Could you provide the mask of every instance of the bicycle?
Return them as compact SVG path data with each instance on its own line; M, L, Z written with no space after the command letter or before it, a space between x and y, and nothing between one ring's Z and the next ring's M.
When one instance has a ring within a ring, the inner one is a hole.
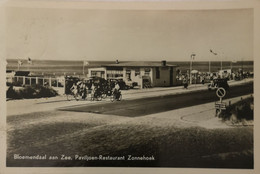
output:
M120 91L116 92L115 91L111 93L113 94L110 96L111 103L112 102L116 101L114 100L121 101L122 99L122 95Z
M98 90L94 90L91 94L91 99L93 102L96 98L98 100L96 101L101 101L102 99L102 92Z

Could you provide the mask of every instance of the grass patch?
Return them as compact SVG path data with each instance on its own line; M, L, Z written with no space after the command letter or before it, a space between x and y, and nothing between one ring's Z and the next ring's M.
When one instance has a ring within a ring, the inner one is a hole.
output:
M47 144L40 146L34 146L28 147L24 144L20 144L20 148L13 151L13 153L36 154L59 155L64 154L74 157L75 154L82 155L96 156L100 155L119 156L125 156L126 158L130 155L135 156L154 156L155 161L130 161L126 160L122 161L78 161L74 159L70 161L64 161L58 160L54 162L50 161L20 161L17 165L15 160L12 160L12 154L8 154L8 165L11 166L62 166L110 166L125 167L129 166L134 167L189 167L212 168L218 167L221 168L253 168L253 129L249 127L226 129L209 130L197 127L187 128L181 128L171 127L173 128L152 127L141 125L115 125L111 126L105 125L106 126L96 127L76 135L70 137L66 137L60 141L46 141ZM33 131L28 129L27 135ZM20 139L26 139L26 134ZM36 137L37 133L31 136ZM41 136L44 142L44 136Z
M65 136L63 135L69 134L82 129L89 128L95 126L94 124L80 123L75 123L59 122L57 123L41 124L33 126L23 129L16 129L8 132L8 150L15 149L18 151L21 150L21 152L25 151L20 148L25 149L23 148L29 149L35 147L35 144L39 144L43 146L51 142L60 136Z

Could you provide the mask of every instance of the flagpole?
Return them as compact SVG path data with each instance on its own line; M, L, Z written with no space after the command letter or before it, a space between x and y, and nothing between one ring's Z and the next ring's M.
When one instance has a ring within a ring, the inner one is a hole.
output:
M210 51L213 55L217 55L217 53L213 52L213 50L211 48ZM210 67L210 59L209 62L209 73L211 73L210 70L211 72ZM222 61L221 64L222 66Z
M220 57L221 59L221 71L223 68L223 63L222 65L224 57L224 53L222 51L222 56Z
M18 71L17 69L18 72L20 70L21 62L19 59L17 63L18 67Z
M190 84L192 84L191 72L192 70L192 55L191 55L190 68Z
M211 72L210 66L211 64L210 59L209 61L209 75Z
M191 75L192 67L192 61L194 58L195 54L191 54L190 68L190 84L192 84L192 79Z
M85 61L83 59L83 77L84 75L84 67Z

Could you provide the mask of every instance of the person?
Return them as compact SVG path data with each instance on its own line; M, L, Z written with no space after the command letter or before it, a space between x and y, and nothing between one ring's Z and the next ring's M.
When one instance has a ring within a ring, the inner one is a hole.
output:
M92 83L91 90L91 94L93 97L96 89L96 88L94 84L95 83Z
M114 93L117 97L117 95L120 91L120 87L118 83L119 82L115 82L115 86L113 90Z
M85 100L87 96L87 89L85 84L83 82L82 85L82 99Z
M188 87L188 83L187 78L184 78L183 81L184 88L187 89Z
M98 93L95 95L100 95L101 93L101 88L99 84L98 84L96 89L96 93Z
M74 82L72 86L70 89L74 96L76 97L78 92L78 88L76 84Z
M203 74L201 77L201 82L204 86L205 80L205 78Z

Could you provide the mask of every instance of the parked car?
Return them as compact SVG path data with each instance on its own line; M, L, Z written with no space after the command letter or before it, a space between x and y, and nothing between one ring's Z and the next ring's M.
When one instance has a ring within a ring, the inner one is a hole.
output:
M126 90L130 88L127 84L126 86L126 84L122 77L116 77L118 78L110 79L110 82L112 86L113 89L115 82L118 82L119 85L121 90Z
M138 83L136 82L134 82L130 79L126 79L128 80L125 80L126 85L130 88L135 88L133 87L138 86Z
M220 79L214 79L213 82L211 82L208 86L208 90L215 90L221 87L225 89L226 90L230 89L229 88L228 82L227 84L228 79L224 78L225 79L221 78L223 79L218 78Z

